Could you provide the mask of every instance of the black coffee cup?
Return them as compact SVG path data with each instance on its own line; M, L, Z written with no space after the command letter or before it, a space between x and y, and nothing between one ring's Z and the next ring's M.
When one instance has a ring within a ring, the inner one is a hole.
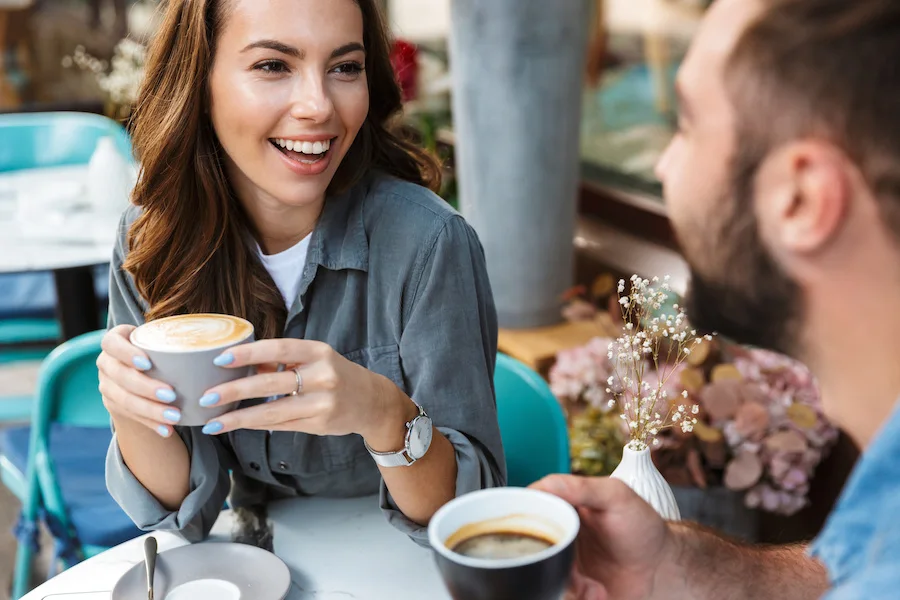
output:
M580 526L578 514L570 504L552 494L525 488L497 488L474 492L458 497L440 509L429 523L429 541L435 552L436 562L446 586L454 600L559 600L565 592L575 557L575 542ZM549 546L532 554L510 558L485 558L464 555L453 550L462 542L476 537L493 534L528 537L546 541Z

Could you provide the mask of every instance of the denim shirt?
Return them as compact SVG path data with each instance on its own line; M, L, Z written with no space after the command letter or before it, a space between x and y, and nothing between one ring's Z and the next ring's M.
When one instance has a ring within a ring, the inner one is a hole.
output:
M447 437L455 449L457 464L456 495L505 484L506 476L493 388L493 373L497 349L496 316L482 248L472 227L440 198L420 186L373 173L346 193L328 198L313 234L296 299L289 312L283 336L327 342L346 358L388 378L429 412L437 429ZM426 530L409 520L398 510L360 436L316 436L303 433L239 430L218 436L203 435L198 427L175 427L191 455L190 492L178 510L168 511L135 478L124 463L114 435L107 458L107 483L111 494L141 530L174 530L190 541L206 538L228 494L234 507L294 496L352 497L379 493L380 506L390 523L423 545L427 543ZM143 323L147 304L138 294L131 276L122 269L128 228L140 212L134 206L123 215L111 270L109 326Z
M823 562L828 571L832 589L823 598L827 600L850 600L900 598L900 470L900 401L893 414L864 453L849 479L834 511L811 549L811 554Z

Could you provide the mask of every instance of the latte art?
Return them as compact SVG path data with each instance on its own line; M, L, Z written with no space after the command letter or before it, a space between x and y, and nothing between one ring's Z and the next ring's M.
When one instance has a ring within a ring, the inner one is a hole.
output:
M186 351L211 349L243 341L253 332L253 325L244 319L227 315L211 314L194 314L168 317L149 322L139 327L132 333L131 340L138 347L153 351Z

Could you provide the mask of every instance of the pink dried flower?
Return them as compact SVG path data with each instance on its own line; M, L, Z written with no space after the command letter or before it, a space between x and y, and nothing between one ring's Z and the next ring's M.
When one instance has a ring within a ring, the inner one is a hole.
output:
M806 505L810 478L829 447L837 439L838 431L827 422L822 411L820 395L814 379L806 367L790 358L768 351L755 349L747 350L739 349L733 363L743 377L745 383L753 386L758 394L754 401L766 410L768 421L759 445L753 441L758 438L759 428L750 426L748 409L742 406L735 420L727 422L723 427L725 439L732 451L757 454L765 467L760 482L747 492L745 501L748 506L786 515L794 514ZM761 417L762 413L755 409L750 409Z
M585 401L597 408L606 408L606 400L610 397L606 390L610 387L608 380L613 371L608 356L608 346L611 340L604 338L594 338L587 345L562 351L558 354L556 362L550 371L549 376L551 390L558 398L576 401Z

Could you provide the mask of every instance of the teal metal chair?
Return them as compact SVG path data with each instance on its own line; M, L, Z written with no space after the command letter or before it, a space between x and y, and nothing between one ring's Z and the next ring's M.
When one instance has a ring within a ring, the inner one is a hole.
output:
M508 486L527 486L550 474L570 472L570 456L568 430L563 410L544 379L524 364L504 354L498 353L494 378L499 424L507 462Z
M118 122L100 115L76 112L49 112L45 113L17 113L0 115L0 173L32 168L51 167L84 164L88 163L99 139L105 136L112 137L123 156L132 157L132 148L128 134Z
M23 507L16 534L19 541L14 578L13 599L21 598L27 591L30 579L32 557L38 549L38 524L43 522L56 540L53 568L60 562L66 568L86 558L141 534L108 493L105 483L105 456L111 437L109 419L98 390L98 372L95 362L100 352L100 341L105 331L97 331L77 337L56 348L42 363L35 406L30 427L10 428L0 433L0 475L4 484L22 501Z
M76 112L47 112L43 113L16 113L0 115L0 174L27 169L88 164L99 139L107 136L112 138L123 157L133 157L131 141L125 129L117 122L100 115ZM47 343L52 347L59 339L59 328L54 317L53 290L52 276L48 273L33 274L5 274L0 277L0 293L4 289L13 290L21 278L29 278L31 306L7 307L0 296L0 362L23 358L19 344Z

